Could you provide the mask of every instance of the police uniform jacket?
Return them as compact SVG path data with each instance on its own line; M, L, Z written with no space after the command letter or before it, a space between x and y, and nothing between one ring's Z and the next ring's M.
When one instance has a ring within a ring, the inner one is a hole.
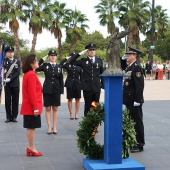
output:
M45 80L43 84L43 93L48 94L63 94L64 92L64 86L62 70L62 66L57 64L56 64L54 68L52 66L50 63L44 63L44 60L42 59L40 59L39 64L39 68L36 69L36 71L43 71L45 75Z
M19 77L21 69L20 66L20 61L16 59L13 59L12 62L12 64L9 58L5 58L4 65L4 79L9 78L10 78L10 82L6 83L6 86L14 87L18 87L20 86L19 83L20 85L19 81ZM11 73L10 73L8 77L6 77L6 75L11 66L15 61L16 61L16 62L13 68Z
M65 58L60 64L64 66L62 67L65 68L67 72L67 77L65 83L65 87L70 88L76 89L80 89L81 87L81 80L80 82L82 72L81 67L73 65L74 64L66 63L65 64L63 63L67 61L66 60Z
M70 63L74 63L73 64L81 67L83 72L82 74L81 83L81 89L85 91L100 92L102 87L103 89L104 87L103 82L103 78L99 76L103 73L103 62L100 58L96 57L95 58L95 62L93 63L92 64L89 58L90 57L82 58L79 60L75 60L81 55L77 54L71 58Z
M144 84L144 80L142 67L140 65L136 60L131 66L127 67L126 72L126 73L130 74L130 77L126 77L123 84L123 104L125 104L127 106L133 106L134 104L134 102L140 103L140 104L144 102L143 96Z

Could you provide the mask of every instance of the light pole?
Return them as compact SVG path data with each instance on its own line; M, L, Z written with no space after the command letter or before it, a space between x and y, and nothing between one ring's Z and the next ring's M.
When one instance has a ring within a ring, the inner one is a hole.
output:
M154 26L155 22L154 20L155 20L154 14L154 10L155 0L152 0L152 21L151 34L151 44L150 48L151 52L151 56L150 57L151 63L153 63L153 57L154 43L154 39L155 25Z

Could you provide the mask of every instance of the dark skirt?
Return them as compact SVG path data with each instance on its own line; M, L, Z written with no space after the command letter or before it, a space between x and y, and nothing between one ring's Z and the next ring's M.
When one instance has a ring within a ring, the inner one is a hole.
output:
M80 89L66 88L67 92L67 99L73 99L71 98L80 99L81 97L81 89Z
M151 74L151 70L147 70L146 73L147 74Z
M44 107L53 106L60 106L60 94L44 94L43 92L44 106Z
M42 127L41 126L41 117L39 114L36 118L34 115L24 115L23 118L23 127L26 128L33 129Z

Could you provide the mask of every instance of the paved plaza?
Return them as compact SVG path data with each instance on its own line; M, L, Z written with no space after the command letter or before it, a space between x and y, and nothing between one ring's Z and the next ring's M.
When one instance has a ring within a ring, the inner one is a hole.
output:
M27 157L25 152L27 145L25 130L23 126L22 116L18 115L18 123L5 123L5 114L4 101L3 99L0 108L0 170L83 170L82 161L85 156L78 151L76 140L76 132L78 128L79 120L80 122L83 115L83 106L84 108L83 98L81 99L81 103L78 120L70 120L66 101L65 94L62 97L62 104L59 108L59 118L57 127L58 133L57 135L46 135L47 129L44 112L42 115L42 128L36 130L35 147L36 145L37 150L43 153L43 157ZM169 162L170 154L170 80L155 80L151 81L147 80L145 82L145 89L144 94L145 102L143 106L146 145L143 152L130 154L130 156L145 166L147 170L170 170L170 160ZM103 143L103 126L101 126L96 136L96 141ZM102 91L101 98L102 103L104 100L104 94ZM20 97L20 104L22 100L22 97ZM43 78L41 78L41 82L43 82Z

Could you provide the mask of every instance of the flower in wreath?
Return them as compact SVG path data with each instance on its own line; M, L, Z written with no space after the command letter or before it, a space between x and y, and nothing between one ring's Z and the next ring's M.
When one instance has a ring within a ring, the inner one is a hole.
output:
M97 132L98 126L103 124L104 120L104 104L93 102L92 103L92 107L88 113L87 116L82 118L82 121L79 122L79 128L77 132L77 145L81 154L82 152L87 158L94 159L104 159L104 145L98 144L95 140L95 136ZM136 139L136 133L134 127L135 123L134 122L130 117L129 115L129 111L126 109L123 110L122 119L123 120L122 127L122 158L128 158L131 148L137 144Z

